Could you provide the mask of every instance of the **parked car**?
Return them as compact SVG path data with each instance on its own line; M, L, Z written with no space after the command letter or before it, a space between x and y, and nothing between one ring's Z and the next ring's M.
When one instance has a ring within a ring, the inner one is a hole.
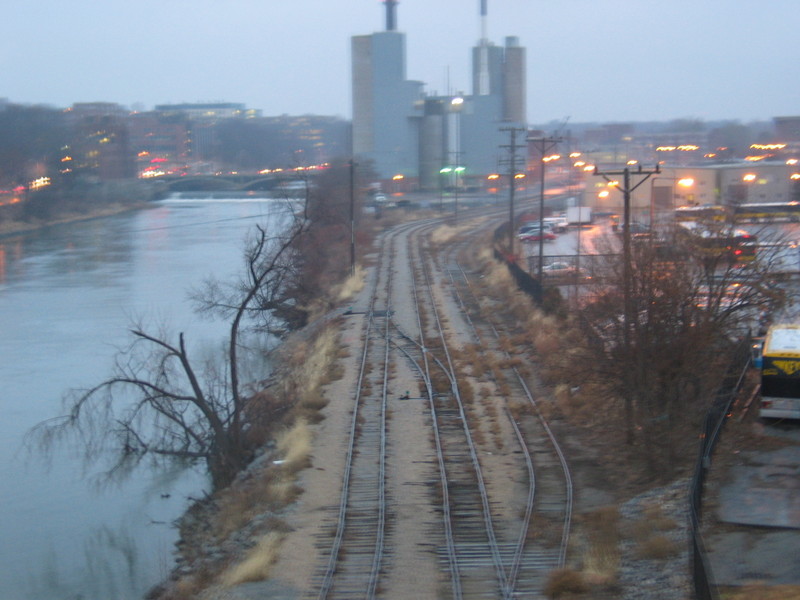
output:
M524 233L519 234L518 238L523 242L529 242L540 241L541 238L545 241L551 241L557 239L556 235L547 229L537 228L528 230Z
M550 264L549 264L542 267L542 271L545 276L556 276L575 275L578 273L578 269L574 266L563 262L555 262Z
M550 227L550 230L554 233L562 233L567 231L569 224L565 216L556 216L554 217L546 217L544 220L545 225Z
M552 233L552 227L547 223L545 223L543 228L538 221L536 222L529 222L522 225L517 233L520 235L526 234L534 232L538 232L538 230L543 229Z
M544 277L576 279L590 279L590 276L587 275L584 270L570 264L562 262L555 262L542 267L542 273Z

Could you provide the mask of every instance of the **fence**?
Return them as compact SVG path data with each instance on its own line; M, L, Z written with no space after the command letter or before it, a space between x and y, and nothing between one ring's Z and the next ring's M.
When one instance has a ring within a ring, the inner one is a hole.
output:
M543 302L543 289L540 282L519 266L516 257L508 255L504 250L502 241L508 236L508 223L504 223L494 231L493 250L494 258L506 265L520 290L530 295L536 304L541 306Z
M711 458L722 428L729 415L730 409L742 385L751 357L750 351L751 341L749 336L737 346L727 374L716 394L714 401L706 416L704 421L698 458L690 488L690 524L691 566L695 597L699 600L718 600L719 596L715 588L713 576L700 530L704 482L711 466Z

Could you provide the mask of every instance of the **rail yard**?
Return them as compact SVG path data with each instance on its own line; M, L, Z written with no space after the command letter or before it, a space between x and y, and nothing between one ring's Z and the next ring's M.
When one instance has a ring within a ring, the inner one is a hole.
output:
M472 274L461 264L461 256L471 247L465 242L435 244L430 237L442 224L437 219L401 226L385 233L366 289L344 317L357 322L357 342L349 347L350 359L357 362L341 461L342 478L315 544L321 558L306 592L308 598L397 597L507 598L538 595L550 570L564 565L572 511L572 480L564 457L537 405L537 384L522 377L502 347L507 324L488 319L471 287Z

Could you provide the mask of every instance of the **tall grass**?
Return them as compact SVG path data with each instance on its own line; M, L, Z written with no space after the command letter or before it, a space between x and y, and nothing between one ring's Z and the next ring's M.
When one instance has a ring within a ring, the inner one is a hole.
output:
M278 436L277 443L277 449L283 460L282 466L284 471L295 472L309 465L310 457L312 446L312 437L311 432L305 420L300 419L290 428Z
M620 537L620 515L617 507L613 506L599 509L585 515L583 521L587 543L583 570L587 580L600 585L609 584L616 581L620 562L620 552L619 547Z
M271 568L279 556L279 549L284 535L271 532L261 538L255 547L251 549L242 561L231 566L220 576L221 585L228 587L246 582L261 581L269 577Z
M337 300L342 301L347 300L351 298L361 291L365 284L366 272L362 265L357 265L354 273L347 277L336 294Z

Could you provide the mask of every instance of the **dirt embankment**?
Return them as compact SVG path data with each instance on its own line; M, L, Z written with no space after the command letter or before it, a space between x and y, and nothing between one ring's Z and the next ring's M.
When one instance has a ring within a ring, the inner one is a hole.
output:
M230 488L192 509L182 521L178 565L170 579L149 597L160 600L203 599L300 598L305 583L313 576L316 558L313 532L317 530L341 482L335 463L343 451L340 433L348 413L334 400L350 394L355 358L347 352L347 342L359 336L355 319L329 319L313 333L307 329L284 346L285 367L272 389L270 403L292 397L300 410L287 420L287 426ZM670 482L659 481L643 467L641 452L625 444L620 415L614 399L603 397L603 389L565 380L556 386L552 374L558 372L539 360L528 367L552 373L544 378L552 400L548 415L558 438L562 440L575 481L575 525L569 563L590 585L583 593L574 592L572 598L656 598L680 600L689 596L685 535L687 502L683 495L692 467L696 438L687 435L686 463L676 466ZM532 311L510 282L503 292L493 279L490 293L497 307ZM540 356L559 351L558 334L535 334Z

